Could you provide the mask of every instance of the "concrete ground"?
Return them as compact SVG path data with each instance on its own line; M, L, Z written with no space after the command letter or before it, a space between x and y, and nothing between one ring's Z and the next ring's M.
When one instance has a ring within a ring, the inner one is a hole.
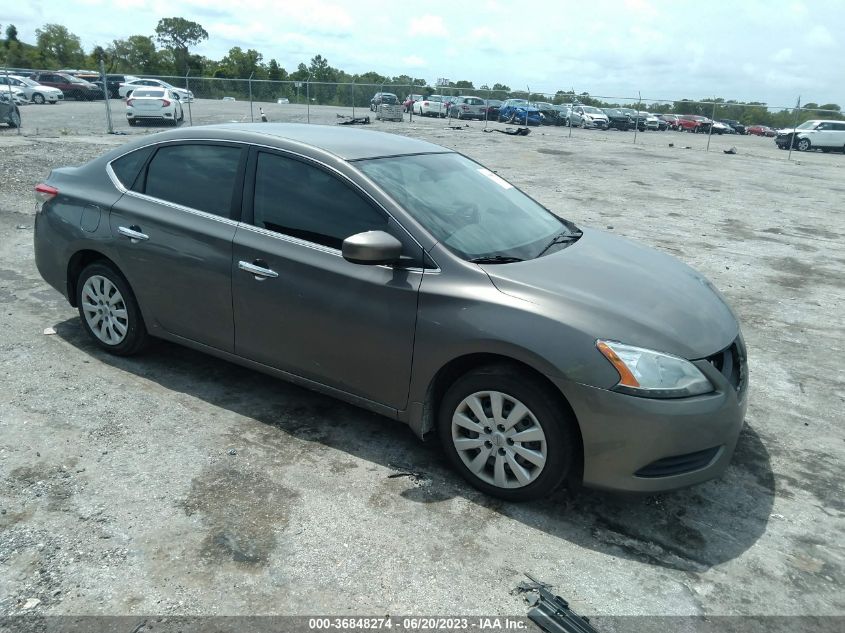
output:
M613 231L674 255L706 274L731 302L741 320L750 355L751 391L747 422L731 467L722 479L676 493L634 498L589 491L563 491L545 501L516 505L490 499L469 488L447 465L435 444L422 444L400 424L251 371L169 344L159 343L143 356L127 359L105 356L85 337L74 310L38 277L32 256L33 188L53 167L83 162L126 139L102 135L102 102L24 107L24 134L0 129L0 615L34 614L525 614L526 604L513 590L526 572L550 584L581 613L600 615L845 615L845 545L842 477L845 326L841 317L845 292L845 155L795 153L791 162L768 138L714 137L706 154L706 137L668 132L620 133L541 128L524 138L482 133L483 123L452 131L436 119L370 126L444 144L482 162L574 223ZM237 119L248 104L197 101L192 107L194 123ZM305 107L270 105L271 120L302 119ZM344 108L314 108L311 120L331 124Z

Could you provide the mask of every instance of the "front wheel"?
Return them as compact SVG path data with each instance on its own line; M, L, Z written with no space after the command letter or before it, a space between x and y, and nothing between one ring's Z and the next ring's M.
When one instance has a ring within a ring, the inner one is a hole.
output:
M806 151L810 150L811 146L809 139L803 138L797 142L796 147L799 151Z
M44 104L45 102L45 98L42 94L38 93L34 93L32 97L32 102L36 104Z
M488 494L512 501L523 501L546 496L559 487L570 471L575 453L574 421L563 411L557 398L543 385L525 377L518 369L504 365L479 368L459 378L446 393L440 406L438 421L441 442L452 464L471 485Z
M115 355L128 356L141 351L148 341L148 336L138 304L128 283L120 273L110 264L103 262L96 262L86 267L77 278L76 295L77 306L84 329L99 347Z

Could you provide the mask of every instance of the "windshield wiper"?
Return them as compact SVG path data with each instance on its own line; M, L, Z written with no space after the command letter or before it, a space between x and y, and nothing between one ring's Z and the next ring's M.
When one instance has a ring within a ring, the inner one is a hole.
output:
M519 262L524 261L522 258L498 255L492 256L483 256L468 260L472 263L483 264L498 264Z
M579 230L574 231L565 231L557 235L538 253L536 257L539 257L546 253L553 245L576 241L584 234Z

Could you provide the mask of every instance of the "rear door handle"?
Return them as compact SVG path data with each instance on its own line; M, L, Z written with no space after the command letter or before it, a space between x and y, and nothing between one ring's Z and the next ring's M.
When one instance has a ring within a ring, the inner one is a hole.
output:
M140 227L134 225L130 227L119 226L118 230L119 234L130 239L131 243L139 243L137 242L148 240L149 236L140 231Z
M267 267L267 263L262 260L255 260L255 262L251 263L244 261L239 261L238 265L239 269L243 270L252 274L257 281L262 281L268 278L274 278L278 277L278 273Z

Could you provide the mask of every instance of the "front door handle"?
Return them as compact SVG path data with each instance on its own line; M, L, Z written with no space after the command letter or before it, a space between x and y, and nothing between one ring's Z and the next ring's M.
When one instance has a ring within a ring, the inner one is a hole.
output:
M239 269L243 270L252 274L257 281L262 281L268 278L274 278L278 277L278 273L267 267L267 263L262 260L256 260L252 263L244 261L239 261L238 265Z
M130 239L130 242L134 244L143 241L148 240L149 236L143 233L138 226L134 225L129 227L119 226L118 230L119 234Z

